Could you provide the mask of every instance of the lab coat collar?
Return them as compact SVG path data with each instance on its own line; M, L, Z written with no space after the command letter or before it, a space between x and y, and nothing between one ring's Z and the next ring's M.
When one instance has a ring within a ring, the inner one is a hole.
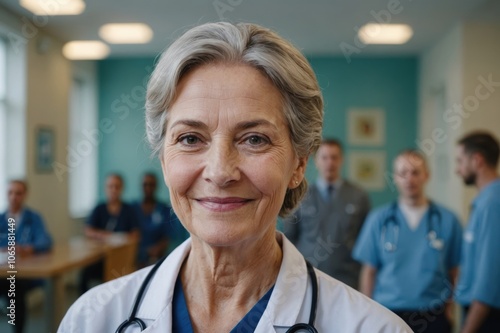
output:
M282 261L275 286L267 307L258 326L256 331L269 332L272 327L289 327L297 322L302 306L305 302L306 293L308 284L308 276L304 258L282 233L276 232L276 238L282 247L283 255ZM181 267L191 248L191 241L189 238L167 257L156 273L147 290L138 311L137 317L142 319L157 320L161 321L171 317L171 306L175 284ZM301 317L299 321L305 321Z
M164 261L161 265L152 279L149 286L146 291L143 299L138 311L137 317L143 319L156 320L167 307L171 308L171 304L176 280L182 265L191 248L191 239L189 238L175 249Z
M308 285L308 276L307 269L304 258L286 237L281 233L277 231L277 239L282 247L283 257L280 269L275 286L275 287L263 316L262 324L271 323L276 327L289 327L300 321L304 318L298 318L303 305L307 306L305 299Z

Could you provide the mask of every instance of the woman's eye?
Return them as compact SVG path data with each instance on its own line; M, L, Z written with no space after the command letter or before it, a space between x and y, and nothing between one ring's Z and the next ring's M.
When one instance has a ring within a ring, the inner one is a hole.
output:
M249 136L246 140L250 145L257 146L265 144L269 142L266 138L262 137L263 136L251 135L253 136Z
M186 145L194 145L200 142L200 139L197 137L193 135L186 135L179 138L179 142Z

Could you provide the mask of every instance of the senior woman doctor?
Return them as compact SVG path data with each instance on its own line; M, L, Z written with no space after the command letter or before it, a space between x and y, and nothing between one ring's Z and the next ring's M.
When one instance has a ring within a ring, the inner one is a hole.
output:
M147 136L154 150L158 151L174 211L192 236L160 264L150 278L133 314L146 327L145 332L285 332L296 323L308 323L312 309L317 304L317 313L314 324L318 332L412 332L409 328L393 314L350 288L319 271L309 275L305 260L287 239L275 230L277 215L285 215L297 205L307 187L304 174L308 155L316 149L320 141L322 121L322 96L313 72L306 60L293 46L271 31L252 24L213 23L193 28L174 42L162 56L149 82L146 106ZM91 290L76 302L67 313L58 332L113 332L130 314L139 289L153 269L149 267ZM134 321L123 332L138 332L142 329ZM318 300L314 299L312 278L318 285Z

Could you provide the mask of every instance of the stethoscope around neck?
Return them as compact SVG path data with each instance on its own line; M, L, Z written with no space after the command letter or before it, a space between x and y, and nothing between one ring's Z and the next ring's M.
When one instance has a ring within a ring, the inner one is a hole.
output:
M381 242L385 251L390 252L396 251L399 238L399 234L400 224L396 218L398 204L395 202L390 207L388 216L385 219L382 225L381 238ZM430 202L426 220L427 236L430 247L440 251L443 248L444 244L443 240L438 237L438 231L441 231L442 216L433 202ZM392 239L386 236L389 234L388 229L392 223Z
M166 258L166 255L156 263L146 277L141 285L137 294L129 317L116 329L115 333L123 333L130 326L136 325L140 327L141 331L145 330L147 326L144 321L136 317L137 312L144 296L146 290L150 282L158 269ZM314 322L316 317L317 307L318 289L317 278L313 267L306 259L307 270L312 286L312 300L310 314L308 323L299 323L292 326L285 333L296 333L300 332L319 333L314 326Z

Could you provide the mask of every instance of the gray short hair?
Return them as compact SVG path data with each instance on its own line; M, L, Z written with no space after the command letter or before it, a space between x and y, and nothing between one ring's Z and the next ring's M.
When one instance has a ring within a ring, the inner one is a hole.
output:
M307 157L316 151L320 143L323 119L323 98L313 70L304 56L290 43L272 31L257 25L244 23L236 24L220 22L200 25L189 30L174 42L162 55L149 81L146 100L146 134L154 154L161 154L166 132L168 110L175 98L176 88L181 78L190 70L201 65L214 63L239 64L246 64L265 74L280 92L283 99L284 115L290 131L290 138L296 154L300 157ZM305 178L298 187L287 191L279 216L285 216L297 206L307 189L307 183Z

